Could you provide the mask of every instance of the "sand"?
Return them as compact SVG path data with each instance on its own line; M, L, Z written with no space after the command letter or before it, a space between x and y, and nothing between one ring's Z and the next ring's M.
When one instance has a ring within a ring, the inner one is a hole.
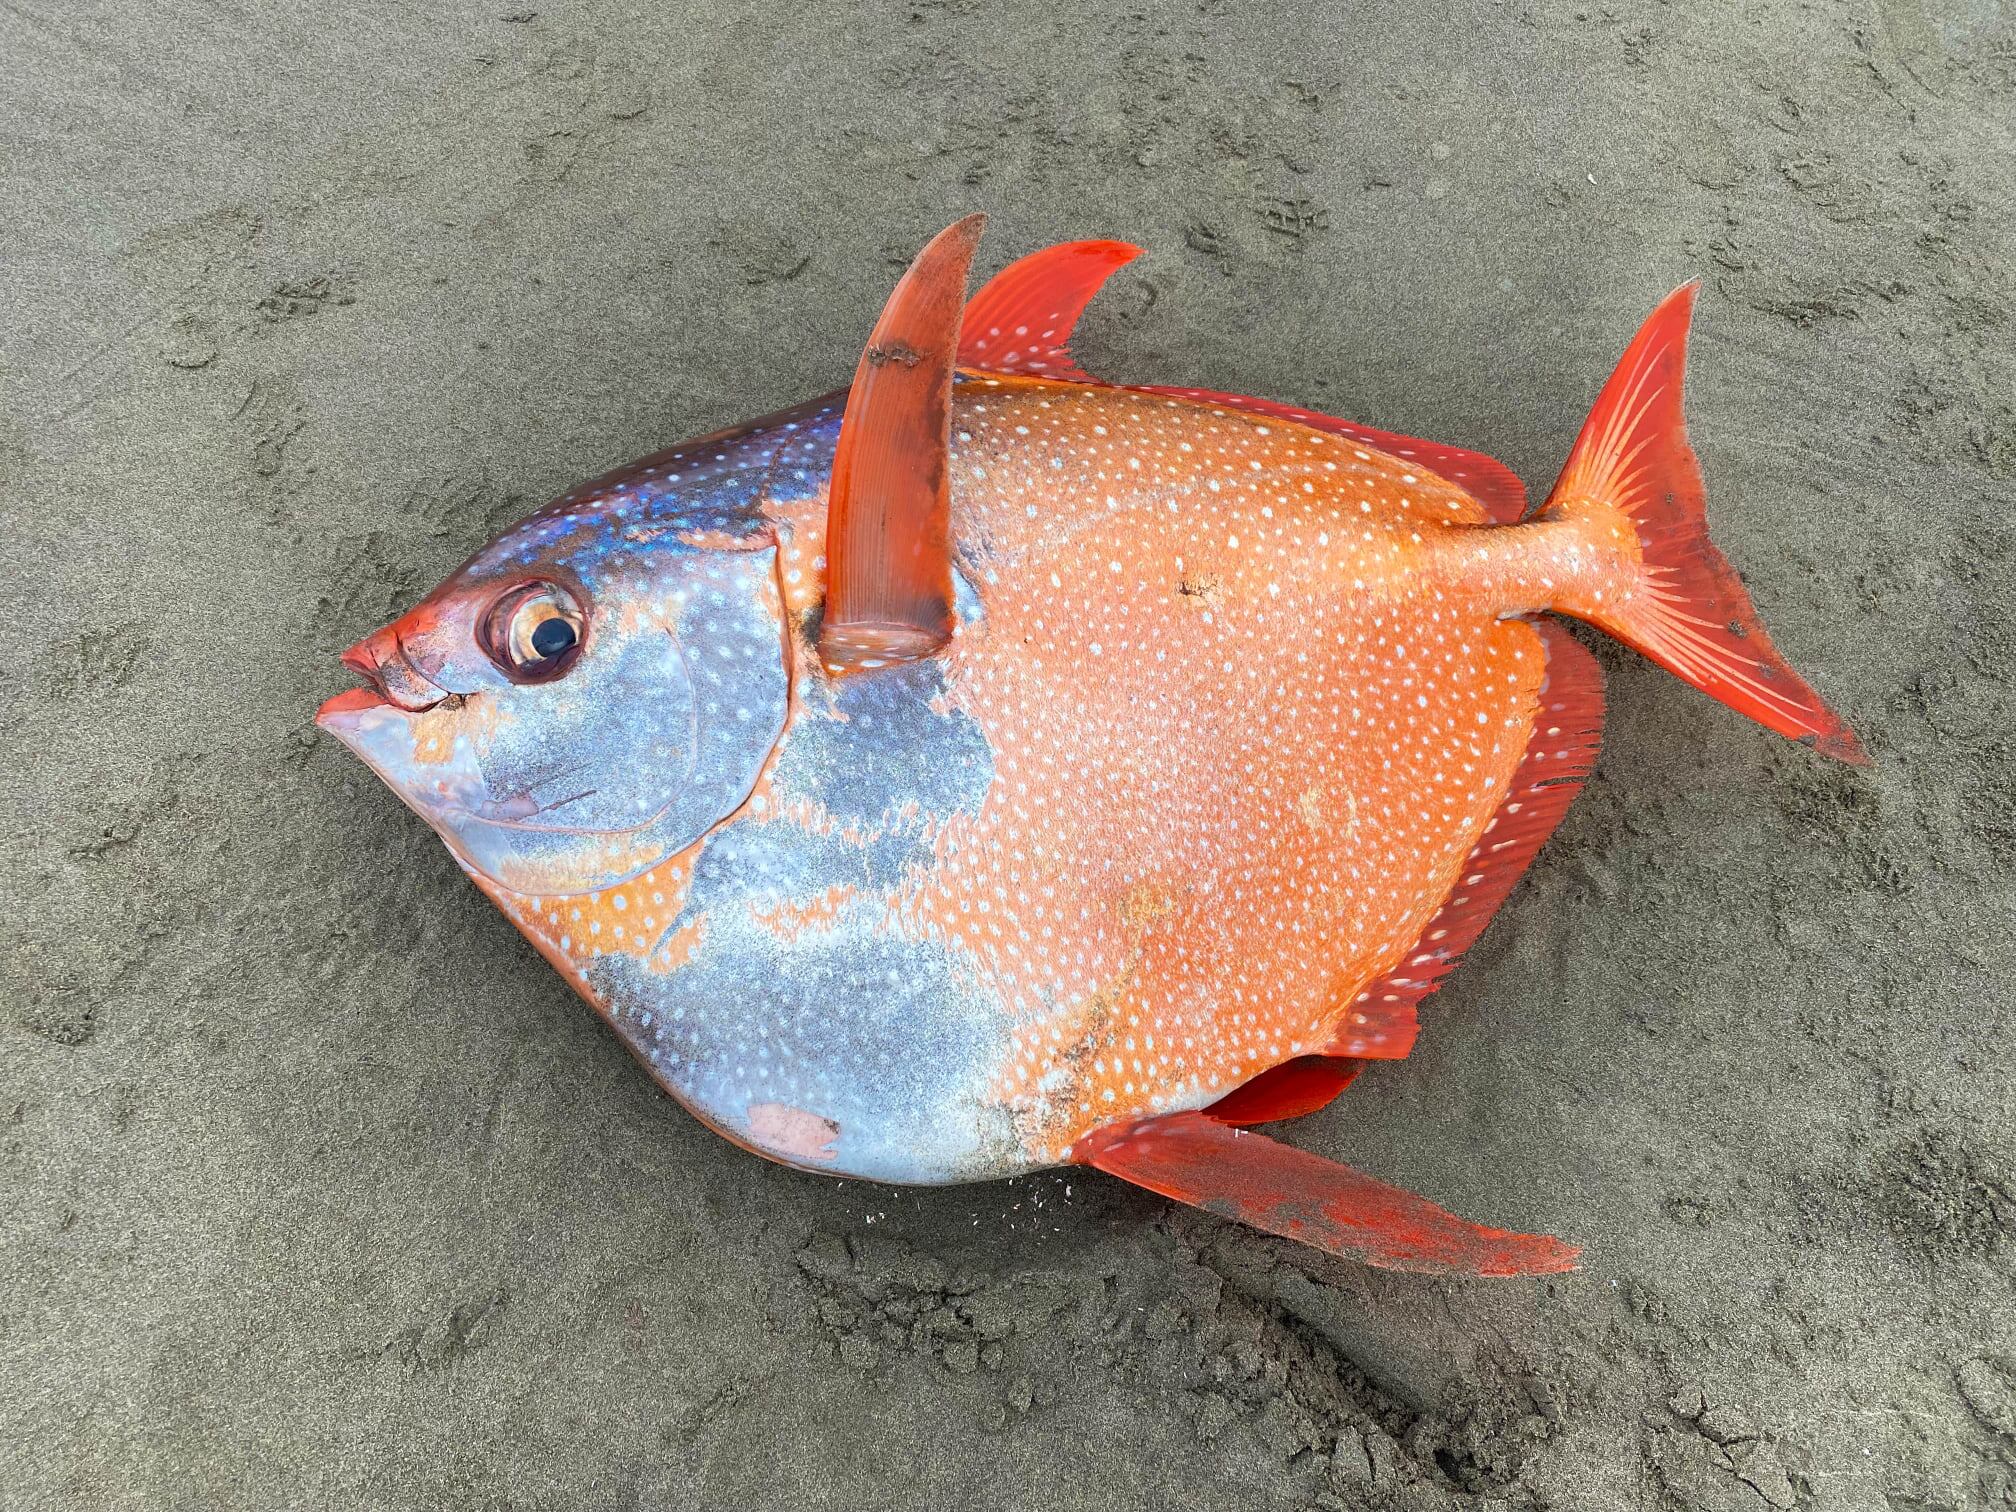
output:
M23 0L0 9L0 495L9 651L0 679L0 1503L9 1508L872 1509L1949 1509L2016 1506L2016 1122L2012 1122L2016 663L2016 28L1992 0L1261 5L1228 0L864 5ZM1677 282L1703 277L1690 406L1717 529L1780 643L1865 736L1871 769L1826 765L1608 645L1612 717L1599 774L1503 915L1426 1013L1421 1047L1288 1135L1478 1218L1583 1242L1585 1268L1547 1283L1448 1282L1366 1272L1078 1172L965 1189L887 1191L775 1169L711 1136L665 1100L388 792L307 721L346 679L333 653L404 607L498 528L587 474L843 382L899 265L938 226L987 209L986 268L1057 238L1121 235L1151 249L1094 310L1082 348L1095 371L1268 394L1493 452L1543 492L1635 323Z

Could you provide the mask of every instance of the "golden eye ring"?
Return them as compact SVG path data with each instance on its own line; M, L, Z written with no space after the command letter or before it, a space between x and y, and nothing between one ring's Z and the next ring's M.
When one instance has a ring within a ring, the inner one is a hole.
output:
M485 617L480 637L484 651L506 676L517 683L543 683L563 675L578 657L587 636L587 613L571 591L551 581L534 580L514 585L499 596Z

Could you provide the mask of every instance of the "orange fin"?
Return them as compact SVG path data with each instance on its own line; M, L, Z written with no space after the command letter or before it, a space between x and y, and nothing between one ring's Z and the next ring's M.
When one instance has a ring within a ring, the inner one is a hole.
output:
M1416 1004L1433 991L1480 935L1565 814L1594 765L1600 743L1604 709L1602 672L1593 655L1560 624L1540 620L1532 626L1542 639L1547 669L1529 744L1504 799L1467 858L1455 887L1395 971L1362 989L1328 1048L1331 1054L1376 1055L1377 1047L1367 1048L1370 1027L1392 1032L1393 1022L1404 1014L1411 1046Z
M1338 1023L1336 1035L1322 1053L1365 1059L1403 1059L1410 1054L1419 1032L1415 1004L1427 991L1411 992L1401 989L1391 976L1372 983L1358 993L1347 1015Z
M838 671L930 656L949 641L954 623L947 463L950 390L968 269L985 220L974 214L941 232L921 251L889 297L857 367L836 445L828 507L828 583L818 650L830 670Z
M965 307L958 351L959 365L1006 374L1021 374L1088 383L1095 381L1077 366L1068 345L1077 323L1094 296L1113 272L1141 255L1142 248L1120 241L1090 240L1053 245L1015 261L991 278Z
M1577 520L1598 546L1608 547L1619 528L1635 539L1641 560L1621 596L1563 607L1614 634L1719 701L1772 729L1852 764L1868 760L1852 733L1773 648L1739 578L1707 536L1704 483L1685 428L1683 387L1688 329L1698 284L1688 283L1667 297L1646 320L1607 381L1539 518Z
M1324 1158L1223 1123L1201 1112L1186 1112L1107 1126L1079 1140L1071 1158L1172 1199L1336 1255L1386 1269L1493 1276L1557 1273L1572 1269L1580 1251L1552 1237L1513 1233L1472 1224L1421 1198Z
M1062 243L1028 255L1004 268L975 295L966 308L958 359L963 367L1088 383L1104 383L1079 369L1067 345L1086 307L1112 273L1141 255L1141 248L1118 240ZM1417 464L1464 489L1480 503L1491 523L1517 523L1528 511L1524 485L1505 465L1482 453L1384 431L1281 402L1197 388L1104 385L1199 400L1234 409L1270 415L1341 436Z
M1319 1110L1334 1100L1355 1079L1363 1064L1358 1060L1327 1056L1301 1056L1269 1068L1206 1108L1205 1113L1220 1122L1242 1126L1297 1118Z

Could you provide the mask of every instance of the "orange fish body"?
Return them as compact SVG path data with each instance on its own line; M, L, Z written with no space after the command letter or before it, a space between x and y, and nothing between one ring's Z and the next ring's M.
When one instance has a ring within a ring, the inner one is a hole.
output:
M1547 612L1600 624L1760 721L1857 760L1852 737L1778 657L1703 528L1700 484L1679 412L1689 289L1665 303L1631 345L1547 505L1527 520L1516 481L1488 459L1237 396L1110 387L1078 373L1064 344L1085 300L1132 249L1077 243L1014 264L957 317L970 238L946 233L893 297L848 397L663 454L579 489L487 550L410 616L349 654L374 687L333 699L322 717L448 838L462 864L686 1106L740 1144L804 1168L902 1181L968 1180L1077 1161L1305 1241L1388 1265L1504 1273L1561 1268L1574 1253L1554 1240L1474 1227L1413 1196L1239 1128L1322 1106L1365 1060L1405 1056L1416 1037L1415 1007L1474 939L1565 809L1594 759L1603 702L1596 662ZM686 775L660 792L635 775L652 753Z
M1334 434L1193 401L1075 385L983 378L955 409L954 504L961 542L985 542L984 629L951 645L946 698L973 717L995 755L996 781L981 812L952 819L933 860L894 901L904 921L956 939L999 985L1015 1031L994 1087L1030 1156L1047 1164L1103 1124L1213 1102L1266 1069L1301 1055L1402 1056L1414 1040L1410 1006L1371 991L1422 938L1508 792L1536 732L1552 656L1586 684L1589 660L1565 638L1512 615L1547 597L1517 559L1480 571L1482 508L1443 480ZM1585 721L1553 743L1567 769L1585 770L1592 731Z

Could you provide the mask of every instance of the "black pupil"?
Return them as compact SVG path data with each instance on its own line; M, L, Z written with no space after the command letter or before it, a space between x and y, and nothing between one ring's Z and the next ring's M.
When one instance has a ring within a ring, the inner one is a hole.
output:
M541 659L550 659L559 656L574 646L577 636L575 628L565 619L555 615L540 622L532 631L530 641L533 650Z

